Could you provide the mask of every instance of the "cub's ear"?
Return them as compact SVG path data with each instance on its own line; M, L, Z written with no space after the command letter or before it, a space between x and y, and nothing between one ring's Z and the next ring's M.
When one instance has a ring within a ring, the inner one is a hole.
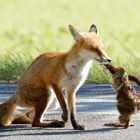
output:
M96 25L92 24L89 30L89 32L95 32L97 35L97 30Z
M75 41L76 40L81 40L83 37L81 33L75 28L71 25L69 25L69 29Z

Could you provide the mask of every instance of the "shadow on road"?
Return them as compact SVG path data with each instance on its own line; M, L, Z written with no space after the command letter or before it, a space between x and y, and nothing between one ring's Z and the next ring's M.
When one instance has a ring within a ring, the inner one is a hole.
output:
M1 131L1 133L0 137L16 136L24 135L25 136L32 136L39 135L37 136L47 135L51 136L52 135L73 135L77 134L75 135L80 135L96 133L102 133L106 132L113 131L120 129L120 128L109 127L96 129L90 130L86 130L82 131L80 130L64 129L58 129L54 128L54 129L45 128L44 129L42 128L36 128L26 127L22 125L17 125L19 126L13 126L6 128L0 127ZM3 132L8 132L6 133L10 132L9 133L12 131L13 133L13 131L17 132L15 131L24 131L23 135L22 133L16 134L6 134L2 135ZM40 130L41 130L45 131L43 130L46 130L46 132L42 132L42 131L38 132Z

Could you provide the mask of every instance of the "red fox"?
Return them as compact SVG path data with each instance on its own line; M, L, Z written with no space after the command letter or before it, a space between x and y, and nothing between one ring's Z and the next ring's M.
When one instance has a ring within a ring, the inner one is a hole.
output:
M27 113L27 117L31 118L31 125L34 127L63 127L68 120L68 116L70 115L71 122L74 129L84 130L84 126L78 123L76 117L75 96L76 92L86 79L93 60L100 62L111 62L110 58L106 54L104 50L104 46L100 37L97 33L97 29L95 25L91 25L89 32L80 32L71 25L69 25L69 29L75 41L73 47L67 52L49 52L42 54L37 58L33 62L26 71L19 81L17 89L15 94L4 103L0 107L0 124L3 126L7 126L11 124L14 119L15 115L14 113L17 106L25 107L29 109L29 112ZM56 98L59 102L63 112L62 117L63 121L51 121L47 122L42 120L43 115L45 111L46 111ZM64 98L63 93L65 92L67 96L67 105ZM18 117L18 121L20 124L20 120ZM69 108L69 113L68 111Z
M119 119L119 121L114 123L108 123L104 125L109 126L122 127L127 128L131 125L130 123L132 119L132 116L140 111L140 95L137 94L135 90L131 87L130 81L134 81L135 82L139 85L140 85L140 79L135 76L128 74L125 72L124 68L120 67L115 67L110 64L106 64L107 69L112 73L113 85L113 86L116 91L117 95L116 100L117 98L117 108L120 114Z

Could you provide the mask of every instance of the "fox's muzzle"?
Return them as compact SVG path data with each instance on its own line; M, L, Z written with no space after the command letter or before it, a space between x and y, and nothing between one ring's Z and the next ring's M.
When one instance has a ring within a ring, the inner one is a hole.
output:
M106 62L110 63L112 60L109 58L107 58L103 59L105 58L101 59L101 62Z

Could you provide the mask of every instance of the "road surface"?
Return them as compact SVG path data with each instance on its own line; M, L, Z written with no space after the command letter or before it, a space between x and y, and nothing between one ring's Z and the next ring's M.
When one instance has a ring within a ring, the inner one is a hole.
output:
M140 113L136 115L133 119L134 126L127 129L108 127L104 126L103 124L117 120L118 116L118 113L116 107L116 101L115 97L116 97L115 93L112 87L112 85L108 84L84 84L79 90L77 94L76 100L77 108L77 117L80 123L84 124L86 129L83 131L73 130L70 121L67 124L65 128L33 128L29 125L22 125L24 124L16 125L12 125L6 128L0 127L0 139L5 140L39 140L94 140L140 140ZM0 102L4 101L15 92L16 86L16 84L0 84ZM56 109L58 110L52 110L48 112L45 114L45 118L50 119L60 119L61 113L61 109ZM140 87L135 86L135 89L140 92Z

